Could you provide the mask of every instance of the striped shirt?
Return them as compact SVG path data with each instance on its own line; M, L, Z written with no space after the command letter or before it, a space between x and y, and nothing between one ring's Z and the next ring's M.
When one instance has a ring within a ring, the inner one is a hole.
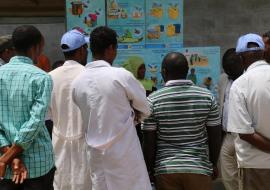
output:
M220 126L220 121L219 112L217 104L212 94L206 89L196 86L189 80L176 80L167 82L165 87L151 94L148 99L151 109L152 114L144 122L142 126L143 130L157 131L157 147L155 167L155 174L186 173L191 173L208 175L212 175L212 164L209 160L209 152L206 126Z
M28 171L28 178L34 178L42 176L48 173L54 167L54 162L52 146L49 134L45 126L44 120L50 100L52 87L52 81L49 75L45 73L45 72L34 66L32 60L29 58L21 56L16 56L11 59L9 63L0 67L0 147L16 144L22 147L24 150L20 157L23 161ZM8 168L5 178L11 178L11 170Z

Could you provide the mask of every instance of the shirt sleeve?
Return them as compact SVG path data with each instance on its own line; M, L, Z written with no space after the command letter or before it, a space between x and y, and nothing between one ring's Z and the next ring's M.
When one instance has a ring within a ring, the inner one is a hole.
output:
M150 116L143 121L142 124L142 130L147 131L156 131L157 129L158 123L156 119L155 120L154 111L153 104L151 100L151 99L148 98L148 103L150 108L150 112L151 112Z
M30 117L28 121L27 121L22 125L15 138L14 141L15 144L21 146L24 150L28 148L34 140L39 132L45 124L44 123L45 117L47 112L48 106L50 102L52 89L52 80L50 76L46 75L45 77L41 77L36 79L36 92L32 107L31 106L30 113Z
M3 147L11 145L12 143L9 142L6 137L4 131L3 132L0 128L0 148Z
M228 123L227 130L230 132L242 134L251 134L255 132L254 128L252 126L252 120L246 106L246 98L245 93L238 88L234 84L231 88L229 98L229 104L228 119Z
M128 99L130 100L131 104L132 107L141 113L140 118L141 116L140 120L142 120L148 116L150 115L150 110L149 106L147 102L146 93L143 87L139 82L138 80L134 78L132 74L128 74L126 80L124 81L124 85Z
M220 117L219 110L217 103L214 97L215 96L211 96L211 105L210 112L209 112L206 125L209 126L219 126L221 125L221 121Z

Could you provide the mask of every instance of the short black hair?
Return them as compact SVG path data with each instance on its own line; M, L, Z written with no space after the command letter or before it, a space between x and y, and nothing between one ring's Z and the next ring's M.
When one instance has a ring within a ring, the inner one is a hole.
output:
M12 38L13 44L16 51L19 52L26 53L30 48L39 44L40 44L43 39L43 37L40 31L35 27L31 25L23 25L18 27L13 31Z
M235 48L231 48L227 50L226 51L222 58L222 64L224 71L228 76L229 78L234 80L238 78L243 72L243 67L241 63L241 59L240 55L236 53L236 49Z
M270 31L269 31L263 34L264 39L265 37L266 39L266 37L270 39Z
M162 69L165 69L167 73L168 76L175 79L182 79L186 78L189 68L187 59L186 58L182 53L176 52L170 52L172 53L168 53L164 58L162 62Z
M112 45L112 46L117 47L117 33L112 29L108 27L105 26L101 26L96 28L91 32L90 37L90 48L93 55L103 55L105 51L108 47Z

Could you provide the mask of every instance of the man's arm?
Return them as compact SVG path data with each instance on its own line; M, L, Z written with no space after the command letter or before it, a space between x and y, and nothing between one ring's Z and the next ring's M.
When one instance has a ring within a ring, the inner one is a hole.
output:
M270 140L260 134L256 132L252 134L239 134L239 137L243 140L249 143L259 149L265 152L270 153Z
M143 131L143 152L147 168L150 178L151 181L153 181L154 169L155 164L156 150L156 131Z
M216 178L218 174L217 163L219 156L220 151L222 142L222 130L220 116L218 107L215 99L212 95L211 99L212 103L211 104L210 111L208 115L206 126L207 131L208 135L209 156L209 160L212 162L214 171L213 174L213 179L215 179Z
M217 162L218 160L221 147L222 141L222 127L220 126L208 126L207 129L208 136L209 150L209 158L213 165L216 166L217 166Z
M127 73L126 76L125 80L122 85L123 85L126 91L127 96L131 103L131 105L135 110L139 112L138 116L138 120L141 121L145 118L150 115L150 110L147 101L145 89L143 87L139 82L138 80L134 78L134 77L131 73Z
M151 99L148 99L148 103L150 108L151 114L147 119L146 118L142 124L143 138L143 151L146 164L149 175L151 181L154 182L154 170L156 153L157 137L157 127L158 125L154 115L153 103L152 103Z
M30 116L29 120L22 125L15 138L14 143L15 144L20 147L24 150L28 148L34 140L43 126L45 121L45 116L47 112L48 106L50 102L51 97L52 85L52 81L50 76L46 74L45 78L44 76L40 79L38 78L37 84L36 95L35 99L30 111Z

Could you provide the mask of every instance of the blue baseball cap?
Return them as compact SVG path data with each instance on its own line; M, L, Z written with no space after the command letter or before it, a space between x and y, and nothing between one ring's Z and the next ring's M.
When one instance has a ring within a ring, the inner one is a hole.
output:
M254 51L263 50L265 49L265 45L261 36L260 35L249 33L251 34L248 34L241 36L238 40L236 48L236 53L241 53L250 51ZM259 46L258 47L254 47L248 48L248 43L255 43Z
M90 38L88 37L84 34L76 29L74 29L67 32L62 36L61 43L61 48L63 52L68 52L79 48L88 43Z

